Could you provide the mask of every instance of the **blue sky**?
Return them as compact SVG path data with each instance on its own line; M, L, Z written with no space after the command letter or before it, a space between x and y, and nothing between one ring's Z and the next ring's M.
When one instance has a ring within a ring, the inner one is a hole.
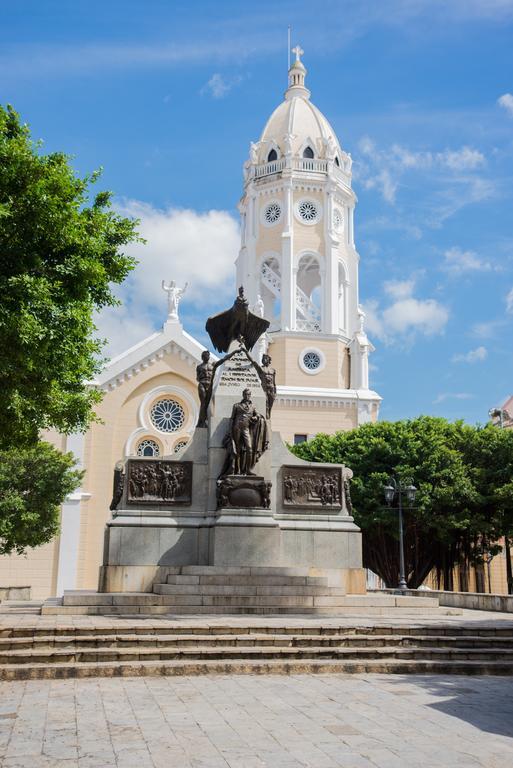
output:
M180 312L187 330L199 336L208 312L224 307L235 289L233 264L238 244L237 203L250 140L256 140L286 86L286 26L292 25L292 40L303 45L312 99L333 124L343 148L353 155L354 185L359 201L354 229L361 257L360 296L368 314L368 329L376 348L372 361L371 384L383 397L382 418L396 419L425 413L485 422L488 408L500 404L513 389L513 0L374 0L258 3L152 0L66 1L0 0L0 103L12 102L48 149L70 152L80 174L104 166L101 186L115 191L118 208L141 216L148 246L135 250L141 264L120 293L124 306L99 318L101 334L109 336L113 353L147 335L164 320L166 302L159 283L163 277L191 282Z

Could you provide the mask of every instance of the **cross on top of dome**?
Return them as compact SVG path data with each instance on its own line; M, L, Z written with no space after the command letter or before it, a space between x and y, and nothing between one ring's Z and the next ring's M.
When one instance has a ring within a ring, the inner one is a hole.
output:
M295 96L305 99L309 99L309 92L305 87L305 76L307 71L300 57L305 53L299 45L294 46L290 51L295 54L295 59L289 69L288 75L289 85L286 95L286 99L292 98Z
M300 57L304 54L304 50L298 45L296 45L292 50L291 52L295 54L296 58L295 60L298 62L302 62Z

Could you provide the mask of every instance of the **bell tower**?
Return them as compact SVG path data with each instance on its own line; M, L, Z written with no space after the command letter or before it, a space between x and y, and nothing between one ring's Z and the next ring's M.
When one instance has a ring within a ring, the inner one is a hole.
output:
M244 190L239 206L242 227L241 248L237 261L237 285L244 285L250 304L261 309L271 325L266 341L278 371L279 395L285 409L288 395L297 402L300 395L324 402L328 389L339 403L353 404L354 418L345 421L349 427L377 417L380 397L369 389L368 354L373 349L364 330L364 316L358 300L358 274L359 256L355 247L353 221L356 198L351 185L351 157L341 147L334 131L326 118L312 103L305 82L307 71L301 59L303 50L297 45L293 50L295 58L288 72L288 86L283 101L271 115L257 143L251 143L249 157L244 166ZM338 423L328 428L308 428L307 435L344 428Z

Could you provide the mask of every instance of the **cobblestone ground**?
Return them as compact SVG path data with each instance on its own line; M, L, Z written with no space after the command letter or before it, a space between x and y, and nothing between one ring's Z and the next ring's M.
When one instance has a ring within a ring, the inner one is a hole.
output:
M113 766L171 768L292 768L300 765L315 768L415 768L484 766L488 768L513 766L513 682L508 678L487 677L298 675L289 677L269 676L230 676L33 681L0 684L0 765L4 768L109 768Z

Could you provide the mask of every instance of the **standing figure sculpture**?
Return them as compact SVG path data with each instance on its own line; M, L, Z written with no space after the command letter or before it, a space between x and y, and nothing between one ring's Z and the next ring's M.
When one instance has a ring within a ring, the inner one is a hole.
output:
M252 312L257 316L263 318L265 311L265 305L263 300L260 294L257 295L257 300L252 308Z
M258 374L262 387L266 396L266 419L270 418L273 405L276 398L277 389L276 384L276 370L271 365L271 357L265 352L262 357L262 364L260 365L252 358L248 351L244 349L246 355Z
M164 279L162 282L162 289L167 293L168 299L168 320L178 320L178 310L179 304L188 286L187 281L182 289L177 288L175 280L171 280L167 286Z
M202 362L196 368L196 379L198 383L198 394L200 402L200 407L197 427L207 427L208 406L211 398L213 380L215 367L210 361L210 351L204 350L201 356Z
M220 477L227 475L253 475L252 470L262 455L268 447L269 442L266 419L256 411L251 399L251 391L246 388L243 392L242 401L234 404L231 416L230 429L226 436L224 441L228 454Z

